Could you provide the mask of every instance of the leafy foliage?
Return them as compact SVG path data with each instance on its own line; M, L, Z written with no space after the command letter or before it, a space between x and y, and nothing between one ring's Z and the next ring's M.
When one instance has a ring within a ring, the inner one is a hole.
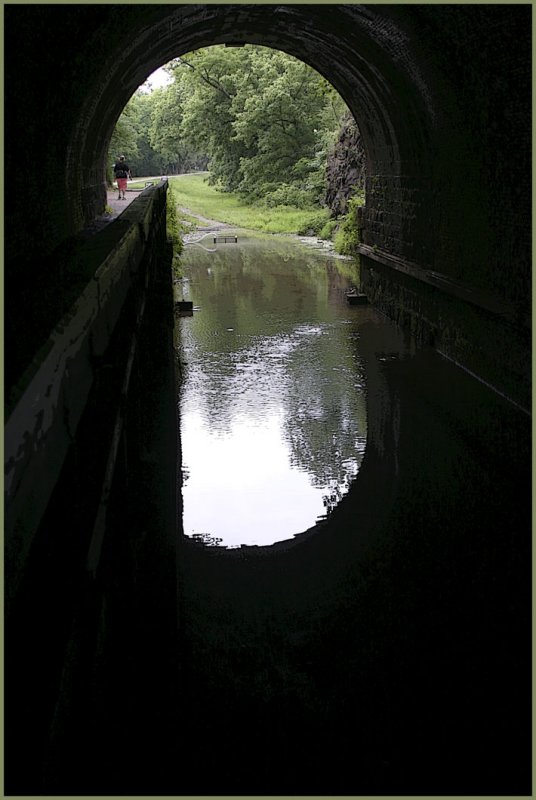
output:
M142 87L133 97L120 117L110 146L110 164L121 151L126 153L137 174L176 174L210 167L209 183L225 192L238 192L250 202L262 201L269 209L282 205L302 209L313 208L323 204L326 182L326 160L333 149L342 121L348 110L341 98L325 79L305 64L280 51L254 45L238 48L211 47L187 54L169 63L166 68L174 80L169 85L147 94Z
M320 201L324 191L325 162L330 144L334 139L347 107L334 90L320 75L303 63L279 51L256 46L230 50L214 47L193 53L175 61L173 67L175 77L182 87L184 116L181 131L191 145L204 145L210 157L211 181L226 191L239 191L252 200L265 199L268 205L291 204L302 208Z
M338 223L337 220L329 219L322 228L319 233L320 238L326 240L331 240L334 234L338 227Z
M359 207L364 206L364 196L361 194L357 194L348 200L348 213L344 216L334 239L335 250L339 253L345 255L357 255L357 246L359 242L357 211Z
M180 173L206 166L206 157L196 151L195 147L189 147L182 137L176 135L181 129L183 118L183 108L180 85L174 83L165 89L159 89L153 94L149 131L149 140L151 147L155 152L160 154L166 166L166 171L172 174Z
M328 220L328 210L323 210L317 212L309 217L304 225L299 228L297 232L301 235L319 235Z
M111 178L111 166L116 160L119 154L125 154L134 175L146 176L175 174L188 170L206 169L207 155L195 153L182 143L178 133L182 118L181 108L176 94L162 90L156 90L149 94L140 89L133 96L123 111L118 121L110 142L108 160L108 177Z
M137 158L139 154L138 147L137 118L135 105L130 101L123 111L117 122L110 141L107 168L107 174L108 180L111 184L112 172L112 166L121 154L128 153L130 158Z
M177 211L177 205L170 190L166 210L166 231L168 240L170 241L173 249L173 267L178 270L180 263L180 256L183 249L182 230Z
M286 183L282 183L273 191L271 191L264 195L263 202L267 207L290 206L303 209L308 208L311 204L311 197L308 191L296 185Z

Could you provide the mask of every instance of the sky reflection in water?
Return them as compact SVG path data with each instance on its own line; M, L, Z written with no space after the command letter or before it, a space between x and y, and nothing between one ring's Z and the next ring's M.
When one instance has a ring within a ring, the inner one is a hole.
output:
M215 254L190 244L183 255L185 278L176 295L193 301L198 310L190 317L180 319L180 351L186 364L180 396L183 461L184 532L188 535L204 534L221 539L222 546L233 547L242 544L268 544L289 538L310 527L346 492L359 467L366 443L366 419L363 372L358 353L358 309L347 306L344 295L348 280L337 267L347 272L352 268L349 262L341 262L290 240L239 236L238 245L219 245Z

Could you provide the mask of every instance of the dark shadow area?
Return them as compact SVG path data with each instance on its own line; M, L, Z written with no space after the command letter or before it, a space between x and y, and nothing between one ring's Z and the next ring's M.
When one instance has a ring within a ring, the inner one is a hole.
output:
M54 794L423 794L525 794L530 792L530 628L530 521L529 419L481 384L426 349L412 352L411 340L403 343L397 329L366 325L370 436L363 466L349 494L314 534L269 547L226 551L200 547L182 538L179 549L178 637L174 645L173 591L165 565L172 554L160 533L170 494L163 490L151 459L143 458L128 476L129 491L125 496L120 468L110 532L99 583L99 603L73 629L78 645L64 668L63 686L44 765L46 792ZM15 785L36 794L43 780L26 757ZM169 442L158 423L147 430L148 439Z
M531 424L531 346L527 325L531 312L531 6L392 5L118 5L6 6L6 389L44 364L44 339L96 265L99 246L121 230L113 222L82 259L76 238L105 208L105 156L115 122L132 93L158 65L193 48L244 41L281 48L321 71L347 102L362 132L367 171L367 200L360 222L372 303L399 323L365 329L369 441L360 474L348 496L313 535L271 548L229 552L197 548L176 535L177 446L170 257L164 242L164 189L152 223L133 219L131 246L120 265L125 306L92 297L103 323L96 333L107 345L90 344L62 362L61 382L53 370L25 403L7 443L6 472L16 476L6 492L6 793L11 795L362 794L530 795L531 791ZM106 505L108 528L97 575L89 577L85 559L100 505ZM102 493L117 417L122 420L110 495ZM473 302L482 290L493 302L489 313ZM473 377L428 347L430 343L478 376ZM505 385L517 406L486 385ZM39 492L52 474L58 477L49 497ZM130 391L123 391L125 364L132 366ZM49 439L51 416L61 433ZM29 158L38 168L20 176Z
M529 420L472 380L428 351L387 364L370 382L370 413L379 421L375 403L385 406L381 447L376 432L351 492L317 534L284 551L282 545L227 553L183 545L181 636L184 668L181 717L185 720L183 746L190 776L184 791L239 794L498 794L530 791L530 527Z
M10 277L5 286L6 296L11 298L24 297L24 311L15 303L6 303L4 333L9 346L6 352L5 367L5 389L8 400L8 415L19 398L17 392L10 394L32 360L46 344L51 332L73 305L111 249L118 244L128 229L128 223L118 220L113 224L89 237L81 233L63 243L48 256L43 256L40 261L41 270L32 277L31 286L28 285L28 274L24 269Z

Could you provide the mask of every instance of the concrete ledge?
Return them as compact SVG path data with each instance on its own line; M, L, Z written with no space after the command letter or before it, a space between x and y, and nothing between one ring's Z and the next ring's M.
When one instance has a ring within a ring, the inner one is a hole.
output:
M416 264L386 252L376 247L364 244L359 244L357 249L360 254L368 258L430 285L443 292L504 318L513 323L519 323L519 316L514 306L503 299L477 289L459 281L454 280L443 274L430 270L425 269ZM530 328L530 320L524 318L521 323Z
M372 305L403 328L410 331L419 343L429 345L524 410L529 411L531 404L530 362L527 358L527 349L530 345L530 323L514 305L439 274L369 246L362 245L358 248L363 257L361 265L361 288L367 295Z
M34 535L45 511L69 448L76 436L77 427L85 408L95 375L94 358L104 354L110 342L134 277L143 267L149 230L154 221L158 197L168 187L163 183L156 187L150 187L129 207L125 232L113 246L78 299L56 327L34 361L26 378L26 386L5 426L5 533L6 561L9 584L8 593L13 594Z

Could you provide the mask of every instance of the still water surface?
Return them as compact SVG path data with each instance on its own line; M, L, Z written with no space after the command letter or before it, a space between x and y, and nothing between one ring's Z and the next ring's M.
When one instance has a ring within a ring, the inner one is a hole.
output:
M238 244L212 244L211 238L186 246L183 256L184 278L176 288L176 298L194 301L194 316L179 318L177 343L184 366L179 398L183 460L184 533L230 548L245 544L265 545L291 538L325 517L348 489L359 468L366 444L366 418L363 369L359 356L359 309L347 305L344 292L355 279L355 266L289 238L238 234Z

